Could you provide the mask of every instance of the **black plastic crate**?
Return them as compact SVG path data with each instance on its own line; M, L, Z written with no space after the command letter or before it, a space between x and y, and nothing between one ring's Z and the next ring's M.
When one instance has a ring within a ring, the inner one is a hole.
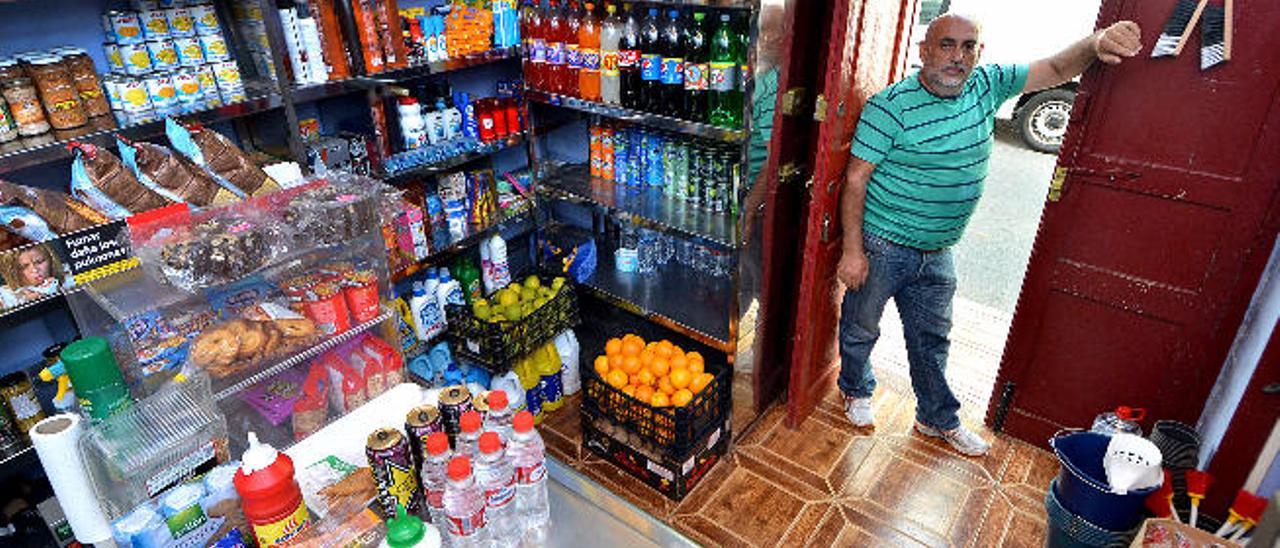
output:
M613 424L629 431L654 446L667 457L681 459L696 449L700 440L711 431L721 426L730 413L731 399L732 368L724 364L705 363L705 371L713 374L713 380L685 406L654 407L628 395L621 390L612 386L595 371L588 361L594 359L591 354L583 351L580 366L583 394L582 410L610 419Z
M469 306L449 305L446 309L449 327L446 335L454 353L495 373L504 373L518 360L528 355L550 341L558 334L577 325L580 320L576 294L571 281L567 281L549 301L523 318L513 321L490 322L476 317ZM551 277L539 276L545 287L550 285Z
M688 495L726 453L732 436L730 420L726 418L699 440L695 451L684 459L675 459L660 453L655 446L604 417L593 414L585 410L582 414L582 445L602 458L616 465L672 500L679 501Z

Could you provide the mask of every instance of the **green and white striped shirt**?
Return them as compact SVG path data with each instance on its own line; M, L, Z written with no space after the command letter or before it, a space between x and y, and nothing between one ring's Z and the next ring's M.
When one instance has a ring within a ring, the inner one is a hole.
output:
M960 238L981 196L988 170L988 160L993 146L994 114L1006 100L1022 92L1028 73L1028 65L984 65L975 68L960 96L940 97L929 92L915 74L884 89L869 100L862 113L851 149L853 155L876 166L867 187L863 229L899 244L925 250L941 249L955 244Z

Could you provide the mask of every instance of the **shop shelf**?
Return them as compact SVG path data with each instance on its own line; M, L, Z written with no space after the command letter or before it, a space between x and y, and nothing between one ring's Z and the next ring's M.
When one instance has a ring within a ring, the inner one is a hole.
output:
M119 135L131 140L142 140L164 135L166 123L162 120L126 127L120 127L96 131L68 139L51 142L37 146L0 154L0 174L72 158L72 154L66 145L73 140L92 144L110 149L115 149L115 136ZM246 101L178 116L182 120L211 124L267 111L282 107L282 99L277 93L260 86L246 85L250 97Z
M392 274L391 281L397 283L410 277L419 272L422 268L441 263L496 233L511 234L511 233L524 234L534 229L534 217L532 207L527 207L506 216L483 228L473 229L470 233L446 247L433 251L424 259L413 264L406 268Z
M499 151L524 144L526 140L525 134L521 133L507 138L507 139L486 144L480 149L444 159L440 161L421 165L417 167L392 173L386 173L381 177L386 184L397 185L418 178L447 172L472 162L486 158Z
M570 165L555 170L540 179L538 186L539 191L554 196L582 200L606 207L612 211L630 214L650 221L668 230L714 243L731 250L737 246L736 226L731 215L724 213L712 213L663 195L662 189L653 187L637 188L625 186L590 176L587 167L583 165Z
M748 134L743 130L733 130L708 124L698 123L671 117L589 101L535 89L525 88L524 93L527 100L538 103L562 107L625 121L636 124L713 140L735 143L739 143L745 140Z
M23 446L23 448L11 455L0 459L0 468L6 467L12 463L15 463L22 459L34 451L34 447L28 444Z
M355 76L345 79L304 86L291 87L290 93L294 103L306 103L345 95L354 92L370 90L380 85L386 85L408 80L465 69L519 57L519 49L514 47L493 50L440 62L423 64L406 68L365 76Z
M731 9L750 10L755 8L759 4L759 0L660 0L656 1L649 1L645 3L661 6L670 6L674 7L683 6L695 6L716 8Z

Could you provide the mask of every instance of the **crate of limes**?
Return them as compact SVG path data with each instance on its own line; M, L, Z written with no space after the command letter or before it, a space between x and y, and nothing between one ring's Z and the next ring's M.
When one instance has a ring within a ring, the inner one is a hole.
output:
M485 299L478 299L469 305L448 305L446 309L449 326L447 334L454 352L497 373L506 372L518 360L530 354L565 330L575 327L580 319L574 287L562 277L546 279L530 275L522 281L514 282Z
M634 333L606 342L605 353L592 359L591 372L583 371L584 410L606 417L618 426L626 429L652 444L664 454L679 458L686 456L706 433L723 423L730 409L730 384L731 368L724 364L708 363L700 352L688 352L668 340L648 342Z

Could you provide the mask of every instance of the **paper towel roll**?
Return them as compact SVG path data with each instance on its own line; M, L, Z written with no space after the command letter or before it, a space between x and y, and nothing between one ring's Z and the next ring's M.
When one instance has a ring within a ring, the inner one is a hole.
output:
M112 538L110 526L94 493L82 460L78 445L83 429L81 416L73 414L60 414L45 419L36 424L30 432L32 442L47 477L77 540L83 544L104 543Z

